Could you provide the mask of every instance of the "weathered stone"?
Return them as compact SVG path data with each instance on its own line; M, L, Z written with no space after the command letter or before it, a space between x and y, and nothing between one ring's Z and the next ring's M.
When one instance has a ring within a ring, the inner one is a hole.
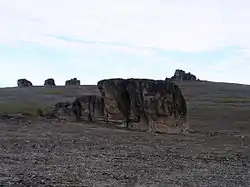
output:
M75 99L72 103L70 102L59 102L57 103L52 107L47 108L43 110L39 109L37 112L38 115L42 117L49 118L54 118L65 119L70 118L70 120L72 116L75 116L76 121L80 121L82 117L86 117L89 121L97 120L98 117L104 118L104 121L108 122L108 119L105 111L104 100L102 96L98 95L83 95L75 98Z
M183 81L195 81L197 80L196 76L190 73L191 72L187 73L185 71L178 69L175 71L174 77L173 75L170 79L170 80ZM165 79L168 80L168 78Z
M67 80L65 83L66 86L80 86L80 80L77 80L77 78L72 78L74 79Z
M104 117L104 119L107 123L106 113L105 112L104 100L102 96L98 95L81 95L83 96L78 96L75 101L80 102L82 110L83 110L83 114L87 116L87 118L89 121L93 121L93 118L102 117Z
M93 119L99 117L103 117L106 122L107 122L104 104L104 100L102 96L98 95L83 95L75 98L75 99L72 103L70 102L60 102L56 103L53 107L45 108L47 109L37 111L38 115L42 117L51 118L65 118L75 116L76 121L80 121L82 117L86 117L89 121L93 121Z
M76 121L79 121L82 115L82 106L79 98L76 98L74 102L73 101L71 109L76 118Z
M71 107L72 107L72 103L68 102L58 102L60 103L56 103L54 109L55 116L57 116L57 118L62 118L66 119L66 118L71 116L72 112Z
M44 86L56 86L55 82L53 78L48 78L50 79L46 79L44 83Z
M24 87L32 87L33 85L29 80L25 79L18 79L17 83L18 87L21 87L19 88Z
M71 111L72 113L71 108L72 104L69 102L60 102L56 103L53 107L49 107L42 110L40 108L37 112L37 114L42 117L47 118L66 118L71 116Z
M149 131L168 132L174 131L179 132L185 130L189 128L186 121L187 111L186 102L183 96L179 87L173 83L169 81L160 80L144 79L122 79L119 78L115 79L108 79L102 80L97 83L99 89L104 99L106 109L109 113L118 114L117 109L121 113L124 118L127 128L131 122L137 123L141 129L148 129Z
M97 83L97 85L101 93L104 98L104 101L106 110L113 120L120 120L124 118L126 119L124 120L130 120L128 119L130 104L130 99L128 94L126 90L127 82L122 79L118 78L116 79L112 79L102 80Z

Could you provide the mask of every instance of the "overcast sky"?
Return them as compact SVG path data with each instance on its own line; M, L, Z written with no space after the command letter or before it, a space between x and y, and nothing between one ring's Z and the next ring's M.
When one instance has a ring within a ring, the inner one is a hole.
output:
M172 76L177 68L192 72L200 78L213 81L243 83L250 84L250 0L244 0L107 0L0 0L0 61L1 65L0 86L15 86L18 78L27 78L35 84L40 85L49 77L55 78L56 84L64 84L65 80L75 77L79 78L83 84L94 84L102 78L115 77L144 77L158 79Z

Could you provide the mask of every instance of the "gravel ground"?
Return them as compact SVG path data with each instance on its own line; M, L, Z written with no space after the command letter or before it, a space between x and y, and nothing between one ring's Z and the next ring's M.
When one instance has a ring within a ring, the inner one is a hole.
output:
M0 124L0 186L118 186L132 186L137 183L143 186L250 186L250 153L249 149L250 138L249 134L242 135L237 133L229 133L225 132L211 133L194 132L188 135L162 134L150 134L145 132L141 132L110 127L100 124L70 123L68 122L20 119L1 119Z

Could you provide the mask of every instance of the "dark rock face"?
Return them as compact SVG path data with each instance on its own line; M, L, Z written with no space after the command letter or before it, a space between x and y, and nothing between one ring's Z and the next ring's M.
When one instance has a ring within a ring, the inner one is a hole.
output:
M98 95L81 95L83 96L78 96L75 101L75 102L80 103L81 107L81 111L82 109L83 111L84 116L87 116L88 121L93 121L94 119L95 118L100 117L104 117L106 122L107 122L107 120L105 110L104 99L102 96ZM78 105L78 111L80 108L78 103Z
M72 78L74 79L67 80L65 83L66 86L80 86L80 80L77 80L77 78Z
M49 118L66 119L70 118L74 116L76 121L81 121L82 117L86 117L88 121L93 121L94 118L97 119L97 117L102 117L107 122L104 104L104 100L102 96L98 95L83 95L75 98L76 99L72 102L62 102L56 103L53 107L44 109L43 111L41 110L38 111L38 115L42 117Z
M82 106L81 102L79 98L76 98L74 102L73 101L71 109L76 118L76 121L80 121L80 119L82 115Z
M169 81L160 80L144 79L122 79L118 78L116 79L108 79L99 81L97 85L104 99L106 109L109 113L118 114L117 109L121 113L125 120L126 126L127 128L131 122L136 122L139 126L139 128L146 129L152 132L170 132L173 130L178 132L187 130L188 128L186 121L187 111L186 102L178 86L173 83Z
M196 81L197 79L197 77L189 72L190 73L186 73L185 71L178 69L175 71L174 77L173 75L171 78L171 80L182 81Z
M29 80L25 79L18 79L17 83L18 87L32 87L33 85Z
M44 83L44 86L56 86L55 82L53 78L48 78L50 79L46 79Z
M126 90L127 82L122 79L117 78L119 79L113 79L103 80L99 81L97 85L103 97L104 97L105 107L108 112L112 117L114 119L116 116L119 120L119 118L123 118L123 117L128 120L129 111L130 105L130 99L128 94Z

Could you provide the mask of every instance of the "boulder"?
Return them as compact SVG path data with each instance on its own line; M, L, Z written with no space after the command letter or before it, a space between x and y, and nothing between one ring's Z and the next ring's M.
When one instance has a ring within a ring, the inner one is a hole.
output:
M171 80L182 81L195 81L197 80L196 76L190 73L191 72L187 73L184 71L179 69L178 68L175 72L174 76L171 77Z
M32 87L33 85L29 80L25 79L18 79L17 83L18 87L21 87L19 88L24 87Z
M72 111L71 110L72 103L70 102L59 102L54 105L54 106L43 109L38 109L37 113L39 117L50 118L65 119L71 116Z
M151 132L187 132L188 128L189 128L186 120L187 112L186 102L179 87L175 84L169 81L160 80L144 79L124 79L118 78L116 79L105 79L98 82L97 85L101 93L104 98L105 109L112 115L118 115L122 114L125 123L127 128L131 125L132 121L140 129L147 130Z
M67 80L65 83L66 86L69 86L67 85L72 86L80 86L80 80L77 80L77 78L72 78L74 79Z
M103 117L106 122L107 122L104 104L104 100L102 96L98 95L83 95L75 98L76 99L72 102L60 102L56 103L53 107L45 108L47 109L41 110L41 109L37 112L39 116L47 118L68 119L72 117L73 116L75 117L76 121L81 121L82 117L86 117L88 121L93 121L94 118L97 119L97 117Z
M49 78L48 80L47 78L44 82L44 86L56 86L55 82L53 78Z

